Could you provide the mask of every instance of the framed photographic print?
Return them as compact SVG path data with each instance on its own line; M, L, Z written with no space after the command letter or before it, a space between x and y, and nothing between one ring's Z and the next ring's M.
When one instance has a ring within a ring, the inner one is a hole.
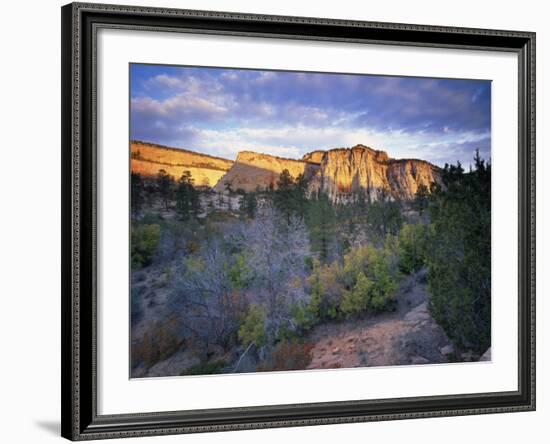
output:
M62 7L62 436L77 440L534 410L535 406L535 33L75 3Z

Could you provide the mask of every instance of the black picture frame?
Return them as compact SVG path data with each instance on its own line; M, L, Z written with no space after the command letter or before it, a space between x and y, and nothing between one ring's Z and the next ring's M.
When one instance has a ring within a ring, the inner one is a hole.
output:
M80 3L73 3L62 7L62 79L62 329L62 437L77 440L308 425L524 411L535 410L535 33L525 32L295 17L274 16ZM95 48L96 30L101 27L153 30L332 41L512 52L517 55L519 70L519 131L518 148L519 170L518 196L519 200L519 269L518 391L510 392L318 403L133 414L97 415L96 344L96 153Z

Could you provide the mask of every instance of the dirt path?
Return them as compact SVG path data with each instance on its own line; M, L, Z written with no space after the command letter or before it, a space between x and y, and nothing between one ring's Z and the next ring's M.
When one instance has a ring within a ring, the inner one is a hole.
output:
M309 369L360 367L365 366L381 366L448 362L446 354L452 351L451 343L443 331L430 315L427 307L429 294L425 283L418 282L414 277L408 277L398 295L397 311L361 319L321 325L314 329L307 339L313 343L312 358Z

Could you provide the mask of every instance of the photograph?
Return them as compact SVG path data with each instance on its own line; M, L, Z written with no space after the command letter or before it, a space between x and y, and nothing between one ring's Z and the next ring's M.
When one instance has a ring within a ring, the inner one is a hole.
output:
M128 218L130 245L130 378L142 378L301 370L305 371L384 366L471 363L491 359L491 81L486 79L433 78L350 73L313 72L129 63L129 157L130 206Z

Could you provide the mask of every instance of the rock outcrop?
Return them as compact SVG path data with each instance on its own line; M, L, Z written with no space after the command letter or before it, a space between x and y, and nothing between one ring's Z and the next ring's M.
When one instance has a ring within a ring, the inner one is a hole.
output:
M241 189L247 192L277 188L277 182L281 173L286 169L294 179L302 175L308 180L317 174L320 165L314 163L301 160L287 159L261 153L246 151L242 151L238 155L232 167L220 180L214 188L215 192L226 192L229 188L234 191Z
M315 150L317 151L310 152L305 154L302 158L302 160L307 162L319 164L321 163L326 152L325 150Z
M246 151L240 152L232 168L225 174L213 189L218 192L225 192L229 187L234 191L240 189L248 192L260 189L276 188L280 173L286 168L294 179L301 174L309 181L308 190L313 193L320 191L327 193L333 202L345 202L361 189L374 200L379 199L381 194L385 193L391 198L412 199L421 185L429 188L432 183L441 181L440 169L426 161L413 159L392 160L386 152L377 150L361 145L351 148L339 148L326 151L318 150L305 154L301 160L285 159L265 154Z
M233 165L232 161L187 150L167 147L153 144L136 141L131 141L131 171L146 176L155 176L160 169L164 169L168 174L174 176L177 180L185 170L190 171L196 185L213 187L220 179Z
M321 162L318 176L312 182L312 190L319 189L328 194L332 201L345 201L361 189L374 200L378 200L382 193L386 193L390 198L412 199L421 185L428 187L434 182L440 183L441 179L440 169L426 161L413 159L403 159L399 160L389 158L386 152L376 150L362 145L358 145L352 148L336 149L327 151L323 157Z
M363 145L357 145L352 148L337 148L326 151L318 150L306 154L299 160L282 158L262 153L247 151L240 152L235 161L220 158L181 149L170 148L142 142L134 141L131 145L131 170L146 176L155 176L161 168L178 179L185 170L190 171L196 185L212 187L216 192L222 192L242 190L249 192L259 190L276 189L280 174L286 169L294 179L301 175L308 181L308 189L311 194L321 191L327 194L333 202L347 202L361 190L373 200L379 199L382 194L394 199L412 199L421 185L429 188L433 182L441 183L441 169L426 161L414 159L391 159L386 152L373 149Z

